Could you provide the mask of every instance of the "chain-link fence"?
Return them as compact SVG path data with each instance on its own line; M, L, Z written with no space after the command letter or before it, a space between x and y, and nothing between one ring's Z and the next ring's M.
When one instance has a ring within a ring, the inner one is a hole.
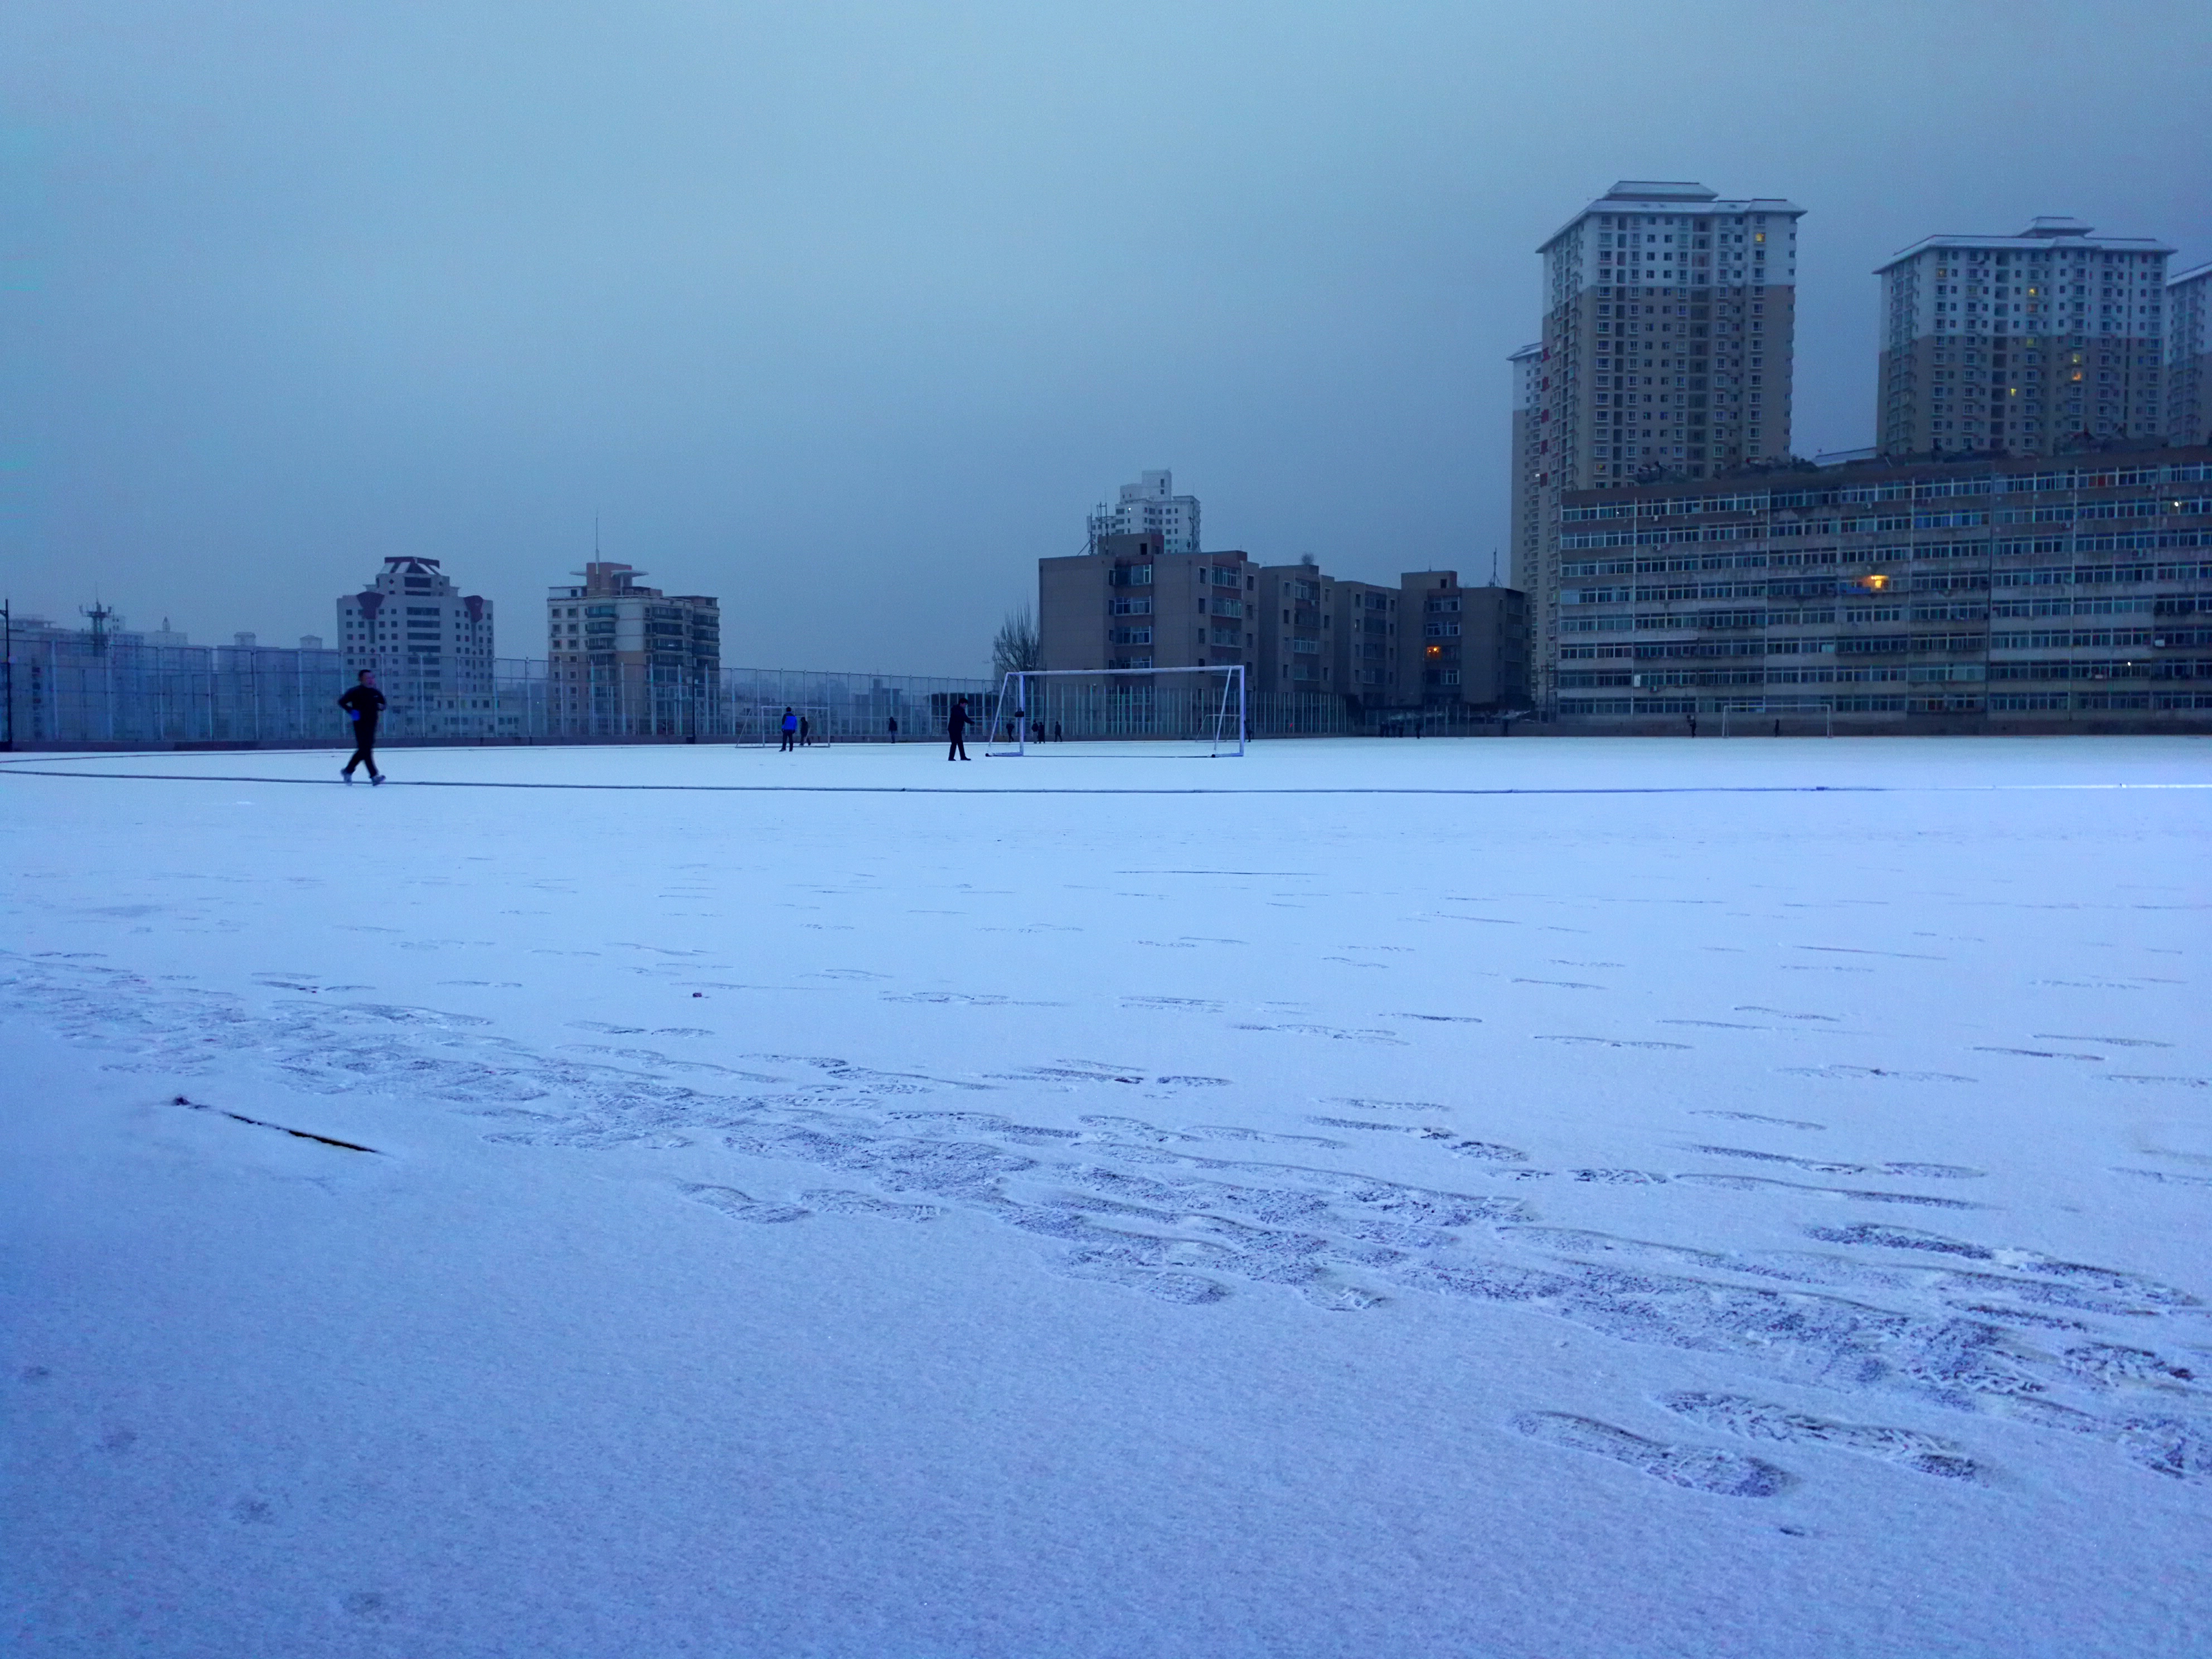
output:
M498 659L484 684L430 688L416 678L386 674L379 681L388 701L379 732L381 742L775 741L787 707L806 719L810 741L882 740L940 732L954 696L979 708L992 687L986 679L728 668L708 681L690 675L659 680L643 673L568 676L539 659ZM148 645L130 636L48 629L12 640L5 666L6 736L19 746L349 744L351 724L336 702L352 678L333 650Z
M380 743L727 742L776 744L786 710L805 722L807 742L881 742L942 738L952 700L964 697L981 736L1000 690L995 680L724 667L710 681L687 675L659 681L636 671L594 678L538 659L500 659L483 684L431 687L398 675L380 678L388 702L380 729ZM351 725L336 701L351 680L337 650L149 645L135 636L43 629L14 636L4 665L5 738L18 746L349 745ZM1251 737L1476 733L1497 729L1490 717L1464 709L1396 710L1365 708L1355 698L1318 693L1255 691L1247 706ZM1178 738L1202 731L1217 711L1201 693L1158 691L1143 696L1073 696L1047 715L1065 737Z

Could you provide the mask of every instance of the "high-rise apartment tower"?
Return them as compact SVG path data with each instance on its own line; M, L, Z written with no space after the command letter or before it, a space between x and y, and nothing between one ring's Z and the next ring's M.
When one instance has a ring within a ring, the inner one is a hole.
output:
M2166 433L2172 443L2192 445L2212 442L2212 263L2174 276L2166 286L2167 326Z
M489 700L493 683L494 623L492 602L477 595L461 595L435 559L410 556L386 556L382 569L364 590L341 597L336 603L337 642L348 682L361 670L374 670L392 696L440 705L453 698Z
M2100 238L2077 219L2039 216L2019 236L1936 236L1916 244L1878 270L1884 283L1883 346L1879 361L1877 453L1896 458L1979 451L2030 455L2052 453L2081 438L2149 438L2165 433L2168 414L2161 384L2166 268L2172 248L2146 239Z
M1089 550L1098 553L1102 538L1111 535L1158 535L1164 552L1171 556L1194 555L1200 551L1200 504L1196 496L1173 493L1171 471L1144 471L1137 483L1121 485L1118 501L1111 506L1101 503L1089 517Z
M1528 592L1535 696L1548 697L1558 641L1558 502L1561 492L1675 479L1706 479L1751 461L1788 453L1790 447L1798 206L1780 198L1723 199L1702 184L1624 180L1586 207L1542 246L1545 288L1541 356L1533 373L1533 482L1538 531L1533 568L1523 568L1518 533L1526 505L1516 503L1516 585Z
M566 718L620 716L630 731L649 717L652 731L696 732L700 713L716 696L720 676L719 602L714 596L667 594L637 581L643 573L623 562L591 561L583 568L584 584L549 586L547 601L549 678L554 707Z

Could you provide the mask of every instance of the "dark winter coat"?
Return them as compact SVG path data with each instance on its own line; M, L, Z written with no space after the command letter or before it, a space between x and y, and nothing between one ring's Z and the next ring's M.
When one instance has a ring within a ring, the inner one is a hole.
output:
M379 689L358 683L337 699L338 706L345 709L362 726L374 728L388 700Z

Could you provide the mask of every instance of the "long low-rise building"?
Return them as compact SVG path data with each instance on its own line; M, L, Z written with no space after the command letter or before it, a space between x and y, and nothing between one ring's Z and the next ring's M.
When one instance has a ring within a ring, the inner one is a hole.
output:
M1908 725L1926 715L2019 725L2107 714L2198 726L2212 717L2212 447L2144 445L2094 453L1907 464L1862 463L1717 481L1568 492L1559 507L1559 616L1551 713L1566 725L1737 711L1837 717L1839 726Z

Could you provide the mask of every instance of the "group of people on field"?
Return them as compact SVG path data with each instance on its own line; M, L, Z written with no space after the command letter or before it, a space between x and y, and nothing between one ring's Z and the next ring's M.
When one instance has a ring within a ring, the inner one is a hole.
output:
M356 683L337 700L354 726L355 748L341 772L341 777L350 786L356 769L365 766L372 785L380 785L386 780L374 758L374 749L379 719L388 704L386 696L377 686L374 670L361 670ZM972 722L963 697L954 698L947 716L949 738L948 760L968 760L963 735ZM781 720L781 751L791 751L811 743L811 720L787 706ZM898 728L895 716L887 722L890 740L897 742ZM1043 741L1043 727L1039 724L1031 726L1032 741Z
M964 697L955 696L947 714L947 729L949 736L948 760L969 760L964 740L965 732L973 722L969 714ZM808 743L808 720L787 706L781 719L782 738L781 750L787 751ZM898 739L898 725L895 716L887 721L887 736L895 744ZM1042 727L1037 728L1038 740L1042 740Z

